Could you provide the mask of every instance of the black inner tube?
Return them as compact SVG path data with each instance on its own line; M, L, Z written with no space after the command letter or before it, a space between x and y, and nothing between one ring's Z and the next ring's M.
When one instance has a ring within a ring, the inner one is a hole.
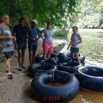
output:
M92 76L103 77L103 68L96 67L92 66L89 67L89 66L86 67L81 69L80 71L84 73L85 74Z

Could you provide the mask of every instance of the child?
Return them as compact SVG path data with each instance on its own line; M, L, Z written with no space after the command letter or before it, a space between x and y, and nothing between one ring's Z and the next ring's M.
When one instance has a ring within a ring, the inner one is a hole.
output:
M52 35L53 31L51 27L51 23L49 21L47 24L47 28L41 32L44 32L43 47L43 49L44 61L46 58L50 58L51 56L52 51L53 53L53 46L52 39Z
M81 64L78 53L79 51L79 44L82 43L82 39L78 32L78 28L79 27L76 26L72 27L73 34L71 36L71 40L69 45L67 49L69 49L70 45L71 46L70 51L71 51L72 57L76 56L78 63Z

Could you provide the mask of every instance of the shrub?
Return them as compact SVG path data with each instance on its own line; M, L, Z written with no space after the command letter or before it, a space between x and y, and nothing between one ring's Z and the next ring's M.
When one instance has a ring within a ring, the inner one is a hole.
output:
M55 31L54 34L54 36L66 36L67 34L67 32L62 30L58 30L60 31Z

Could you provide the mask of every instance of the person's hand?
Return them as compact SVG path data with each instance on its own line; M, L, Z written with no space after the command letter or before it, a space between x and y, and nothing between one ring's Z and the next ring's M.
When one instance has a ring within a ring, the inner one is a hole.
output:
M25 17L23 17L25 22L28 22L27 18Z
M39 40L41 38L36 38L36 40Z
M30 38L34 41L37 39L34 38Z
M16 37L14 36L11 38L15 41L16 41Z
M8 39L10 39L16 41L16 37L14 36L9 36Z

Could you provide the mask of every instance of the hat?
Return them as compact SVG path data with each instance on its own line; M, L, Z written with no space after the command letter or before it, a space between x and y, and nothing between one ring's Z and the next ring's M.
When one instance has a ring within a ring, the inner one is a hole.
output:
M31 21L37 25L37 21L34 19Z

